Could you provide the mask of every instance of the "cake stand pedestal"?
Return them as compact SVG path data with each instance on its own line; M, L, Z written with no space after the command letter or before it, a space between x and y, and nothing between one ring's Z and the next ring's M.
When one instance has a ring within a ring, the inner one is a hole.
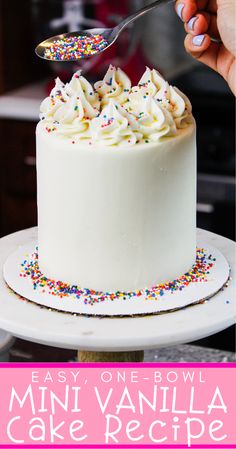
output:
M139 350L141 351L132 351L108 352L82 351L78 351L78 360L81 362L118 362L131 362L129 363L136 362L142 362L144 359L144 350Z
M7 257L20 246L36 238L37 228L33 228L15 233L0 239L0 327L19 338L47 345L78 350L80 362L93 361L142 361L144 349L150 349L160 347L171 346L196 340L215 333L224 329L235 323L236 302L235 269L235 244L230 240L206 231L198 230L198 237L206 243L220 250L229 262L231 269L231 280L228 286L219 292L211 299L203 303L185 308L175 312L138 317L120 318L105 318L81 316L76 316L42 307L28 301L22 300L6 285L2 275L3 265Z

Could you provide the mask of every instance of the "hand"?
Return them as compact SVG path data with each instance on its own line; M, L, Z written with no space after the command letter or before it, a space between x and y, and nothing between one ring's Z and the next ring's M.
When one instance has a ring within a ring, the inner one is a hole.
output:
M224 77L233 93L236 94L236 64L235 60L236 54L236 32L235 28L236 18L236 0L177 0L175 7L178 15L185 23L185 29L187 33L184 44L187 52L200 61L204 63L216 71ZM211 41L210 36L222 41L216 42Z

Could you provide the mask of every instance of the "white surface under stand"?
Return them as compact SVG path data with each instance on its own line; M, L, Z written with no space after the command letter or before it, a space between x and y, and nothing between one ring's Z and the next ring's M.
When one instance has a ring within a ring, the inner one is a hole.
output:
M22 300L7 287L2 275L2 268L7 256L19 246L36 237L37 229L33 228L15 233L0 239L0 328L1 328L20 338L47 345L71 349L78 349L82 351L91 351L104 354L97 358L92 355L92 360L106 361L118 359L113 355L117 354L119 361L136 360L141 360L143 350L174 345L191 341L208 336L224 329L235 323L236 307L235 269L236 265L235 258L235 243L227 239L206 231L198 230L198 237L206 243L219 249L229 262L231 269L231 278L228 287L219 292L211 299L202 304L196 305L174 312L150 316L130 318L101 318L81 316L74 316L70 314L51 310L26 301ZM119 358L119 352L130 352L130 357ZM131 351L139 351L135 353L132 357ZM84 360L90 359L85 355ZM82 352L82 361L83 355L88 353Z

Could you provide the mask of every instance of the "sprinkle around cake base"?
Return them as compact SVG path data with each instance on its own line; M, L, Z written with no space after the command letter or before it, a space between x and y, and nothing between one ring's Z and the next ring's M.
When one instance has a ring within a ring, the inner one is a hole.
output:
M37 245L36 241L20 247L7 258L4 267L4 278L11 289L22 297L42 306L57 310L81 315L104 316L138 316L170 312L207 300L219 291L228 280L230 268L224 256L217 249L198 242L196 254L196 262L190 270L177 279L161 284L130 292L105 292L97 291L77 285L70 285L57 280L48 279L40 270L38 262Z

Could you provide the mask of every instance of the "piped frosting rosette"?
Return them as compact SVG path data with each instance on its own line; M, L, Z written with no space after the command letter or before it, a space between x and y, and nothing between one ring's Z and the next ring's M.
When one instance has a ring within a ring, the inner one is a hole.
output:
M138 90L145 95L150 95L161 104L161 106L170 112L174 119L176 124L176 128L184 128L189 124L193 122L192 115L192 109L191 104L187 97L178 89L170 85L160 74L157 70L153 69L151 70L147 67L145 72L141 78L137 87L132 88L132 92Z
M109 103L104 108L99 116L91 121L91 133L92 141L96 141L100 145L119 145L124 143L124 142L130 145L133 145L137 143L142 139L142 135L139 131L139 124L132 115L127 112L127 110L118 103L110 99Z
M155 69L151 70L147 67L137 86L132 87L130 79L121 69L110 66L103 80L96 83L94 87L82 76L80 71L76 72L69 83L63 84L58 77L49 96L42 102L40 110L40 117L43 122L47 132L54 133L65 139L71 139L74 143L80 141L91 144L110 146L118 146L125 143L131 146L141 142L157 141L164 138L174 136L178 133L178 129L186 127L193 122L190 103L186 96L176 88L169 85Z
M84 139L90 139L90 126L91 120L99 114L100 104L98 95L94 90L91 84L77 72L68 84L63 84L58 77L55 86L50 95L43 101L40 108L40 118L49 123L48 129L64 136L83 140ZM51 121L54 126L50 128L50 123Z
M115 68L114 66L110 65L108 70L103 80L96 82L94 86L96 90L101 98L101 106L108 104L109 100L113 99L119 103L123 104L127 101L130 89L131 89L131 82L128 76L119 68Z
M161 137L165 137L172 136L176 134L176 126L172 116L169 111L160 106L151 96L144 98L141 103L139 112L137 117L138 121L139 128L144 138L153 141L158 141Z

